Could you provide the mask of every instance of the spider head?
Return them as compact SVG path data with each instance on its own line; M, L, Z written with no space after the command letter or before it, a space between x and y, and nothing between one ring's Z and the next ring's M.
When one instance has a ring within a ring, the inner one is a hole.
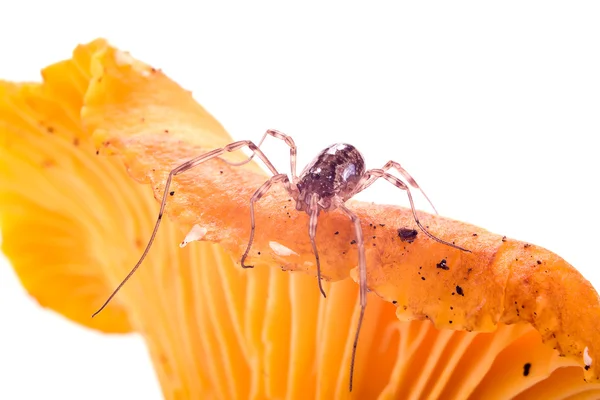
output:
M321 210L330 210L333 203L331 197L324 197L313 191L302 189L300 185L298 187L299 190L296 198L294 198L296 205L296 209L299 211L303 211L309 214L315 207Z

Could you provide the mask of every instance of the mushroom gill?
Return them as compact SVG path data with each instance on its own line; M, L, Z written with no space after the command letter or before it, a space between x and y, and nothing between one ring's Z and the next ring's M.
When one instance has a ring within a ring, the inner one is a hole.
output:
M353 393L348 393L349 360L358 311L356 283L350 278L357 260L350 223L335 214L324 216L319 229L323 252L326 299L319 296L310 246L305 233L307 218L302 214L281 212L288 203L282 190L265 197L257 214L258 232L251 260L257 267L246 271L237 264L249 234L248 199L265 177L254 163L235 168L220 160L209 161L195 173L175 179L165 218L149 257L108 307L94 319L90 317L137 261L153 228L168 171L182 161L232 141L219 123L163 73L108 45L103 39L76 48L71 59L44 68L42 83L17 84L0 81L0 216L4 250L25 288L39 303L79 323L106 332L140 332L145 339L166 398L271 398L534 399L595 399L600 397L597 366L600 306L598 295L574 269L549 251L498 237L477 227L421 214L433 231L457 238L457 243L473 250L472 257L441 248L422 236L410 244L398 238L397 227L413 227L409 212L401 208L352 203L363 220L363 229L378 223L378 244L369 248L369 303L359 343ZM203 237L181 249L178 245L195 224L202 229ZM268 245L274 241L292 253Z

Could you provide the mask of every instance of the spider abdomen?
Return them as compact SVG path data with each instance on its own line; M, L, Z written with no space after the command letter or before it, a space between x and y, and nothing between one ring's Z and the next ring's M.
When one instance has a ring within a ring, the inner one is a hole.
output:
M365 171L365 163L362 155L354 146L342 143L338 143L328 147L323 150L308 164L299 177L298 187L301 199L307 199L313 194L317 194L319 198L327 201L337 196L344 201L351 197L357 185Z

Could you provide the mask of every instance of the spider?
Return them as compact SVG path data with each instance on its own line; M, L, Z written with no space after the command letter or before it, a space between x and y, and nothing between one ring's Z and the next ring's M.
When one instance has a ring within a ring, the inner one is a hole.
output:
M354 337L350 368L349 390L352 391L355 357L361 328L367 301L367 284L365 248L360 220L357 215L346 206L345 202L374 183L377 179L382 178L399 188L406 191L415 222L422 232L432 239L443 244L466 252L470 251L441 239L428 232L418 219L409 187L404 181L386 172L393 167L414 189L419 189L437 214L435 207L410 174L397 162L389 161L380 169L366 169L363 156L354 146L342 143L333 144L320 152L305 168L299 177L296 172L296 145L291 137L277 130L266 130L258 145L249 140L237 141L194 158L172 169L167 178L157 220L148 243L141 257L137 263L104 303L91 317L100 313L135 272L144 260L154 240L164 213L170 186L173 177L187 171L213 158L247 147L253 153L246 160L236 163L222 160L233 166L240 166L251 161L255 155L262 160L273 175L257 189L250 200L250 212L251 232L247 247L240 261L242 268L253 268L245 263L254 239L255 229L254 205L275 184L282 184L295 202L297 210L306 212L310 216L308 231L312 249L316 259L318 286L324 298L326 295L321 283L321 266L315 239L319 213L332 211L338 209L350 219L354 226L359 257L358 261L360 313ZM268 136L284 141L290 148L291 179L285 174L279 172L259 148Z

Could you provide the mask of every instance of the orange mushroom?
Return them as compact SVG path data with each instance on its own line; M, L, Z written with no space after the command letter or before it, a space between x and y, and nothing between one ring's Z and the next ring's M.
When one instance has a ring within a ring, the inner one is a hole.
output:
M43 84L0 83L0 212L4 250L28 292L40 302L75 321L105 332L139 331L145 337L166 398L487 398L599 398L599 365L593 361L600 356L600 299L589 283L567 263L549 251L495 235L477 227L421 213L420 218L438 236L455 238L457 244L473 251L468 255L419 235L411 243L402 241L397 229L415 227L410 212L402 208L351 202L367 231L377 225L377 246L367 246L369 301L359 344L353 393L348 393L348 367L358 310L354 268L357 258L351 225L343 215L332 213L320 217L319 237L327 297L321 298L316 287L314 257L306 233L307 215L283 211L289 204L285 192L274 190L257 208L257 231L251 261L257 268L243 271L237 263L249 235L248 198L266 178L254 164L235 168L220 160L209 161L193 173L175 178L164 222L148 259L113 301L97 318L90 318L138 259L154 224L166 177L174 165L232 141L221 126L184 90L160 72L99 40L76 49L72 58L43 69ZM202 229L203 239L180 249L177 244L195 224ZM294 250L283 254L276 245Z

